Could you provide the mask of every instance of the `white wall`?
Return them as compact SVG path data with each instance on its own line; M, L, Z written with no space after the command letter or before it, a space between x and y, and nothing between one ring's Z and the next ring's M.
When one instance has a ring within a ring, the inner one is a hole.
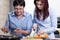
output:
M25 0L26 4L25 9L25 11L30 12L28 13L32 14L33 17L34 6L35 8L34 4L34 0Z
M48 0L49 2L49 7L53 8L54 9L55 9L57 17L60 17L60 0ZM32 13L34 9L34 2L33 4L34 0L25 0L26 4L25 10L30 13L32 14Z
M50 7L55 8L56 13L57 17L60 17L60 0L49 0L49 3Z

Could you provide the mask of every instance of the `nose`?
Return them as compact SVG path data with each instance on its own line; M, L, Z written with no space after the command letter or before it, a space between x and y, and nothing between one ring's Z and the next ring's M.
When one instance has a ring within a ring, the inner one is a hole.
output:
M21 11L19 10L21 9L17 9L17 12Z
M20 11L18 10L17 10L18 12Z

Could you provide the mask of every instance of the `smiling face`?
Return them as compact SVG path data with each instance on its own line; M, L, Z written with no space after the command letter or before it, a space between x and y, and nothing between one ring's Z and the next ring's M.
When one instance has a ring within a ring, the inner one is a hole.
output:
M17 16L22 15L24 10L24 7L19 5L18 5L14 7L14 11Z

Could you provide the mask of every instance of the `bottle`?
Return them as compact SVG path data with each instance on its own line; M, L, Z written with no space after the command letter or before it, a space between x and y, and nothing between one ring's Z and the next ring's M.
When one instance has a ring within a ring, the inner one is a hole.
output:
M35 32L36 31L32 29L32 31L30 35L32 38L34 36Z

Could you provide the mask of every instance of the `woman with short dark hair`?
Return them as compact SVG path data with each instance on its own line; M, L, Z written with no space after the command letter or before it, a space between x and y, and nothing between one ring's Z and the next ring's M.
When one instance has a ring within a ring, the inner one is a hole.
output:
M25 2L24 0L14 0L13 4L14 8L15 9L11 12L9 12L6 22L5 27L2 28L3 33L4 32L8 32L7 31L11 33L12 36L14 36L14 35L20 39L18 40L20 40L21 37L22 38L24 36L30 35L32 27L32 18L30 14L25 11L24 12Z

